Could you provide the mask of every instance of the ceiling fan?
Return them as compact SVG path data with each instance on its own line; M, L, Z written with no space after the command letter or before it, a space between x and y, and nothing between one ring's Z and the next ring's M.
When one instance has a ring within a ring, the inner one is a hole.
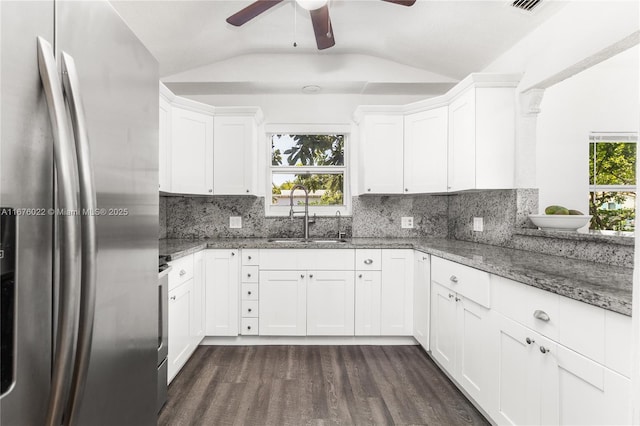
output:
M294 0L298 5L307 10L309 10L314 30L318 50L326 49L335 45L332 26L329 14L328 0ZM229 24L236 26L240 26L280 3L285 0L258 0L226 19ZM412 6L417 0L381 0L383 1L404 6Z

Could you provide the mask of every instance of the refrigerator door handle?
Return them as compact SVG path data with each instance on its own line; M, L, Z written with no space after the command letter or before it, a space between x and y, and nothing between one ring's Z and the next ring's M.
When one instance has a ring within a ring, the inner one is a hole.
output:
M60 426L68 394L68 390L74 357L74 342L76 335L78 316L78 303L80 283L80 234L78 216L78 184L73 142L67 123L67 116L61 84L57 72L56 62L51 44L39 36L37 42L38 66L50 118L53 133L54 155L58 183L57 190L58 211L62 212L59 218L61 230L59 243L60 253L58 312L54 354L52 368L51 388L45 424L49 426Z
M69 425L75 425L78 421L77 417L80 406L90 361L95 313L97 252L96 216L97 206L95 185L91 160L89 139L86 119L82 102L79 78L74 59L66 53L62 51L62 81L65 95L68 103L74 136L79 179L81 218L81 239L82 243L81 264L81 282L78 333L75 362L67 408L65 418Z

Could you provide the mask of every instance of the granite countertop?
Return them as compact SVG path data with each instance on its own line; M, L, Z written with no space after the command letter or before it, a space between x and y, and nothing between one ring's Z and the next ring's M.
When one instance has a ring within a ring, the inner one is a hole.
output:
M599 307L630 316L632 303L632 281L633 269L611 265L477 243L439 238L406 239L402 238L358 238L350 239L345 243L303 243L297 242L275 243L263 238L240 238L236 239L215 239L193 240L170 239L160 240L160 254L169 256L170 261L206 248L377 248L411 248L472 267Z

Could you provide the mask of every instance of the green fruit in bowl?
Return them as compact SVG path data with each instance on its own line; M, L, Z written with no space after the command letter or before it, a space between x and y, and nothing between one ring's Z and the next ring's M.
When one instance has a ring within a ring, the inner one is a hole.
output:
M577 210L571 209L569 211L569 215L583 215L585 214Z
M545 208L545 214L550 215L569 215L570 213L569 209L566 208L562 206L552 205Z

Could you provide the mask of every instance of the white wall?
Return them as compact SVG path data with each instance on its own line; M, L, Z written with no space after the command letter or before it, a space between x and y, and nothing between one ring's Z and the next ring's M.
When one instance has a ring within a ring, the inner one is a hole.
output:
M638 95L639 87L638 48L632 48L547 89L542 100L537 129L537 179L540 197L539 204L541 210L549 205L556 204L576 209L588 213L588 137L590 132L638 131L638 120L640 112Z

